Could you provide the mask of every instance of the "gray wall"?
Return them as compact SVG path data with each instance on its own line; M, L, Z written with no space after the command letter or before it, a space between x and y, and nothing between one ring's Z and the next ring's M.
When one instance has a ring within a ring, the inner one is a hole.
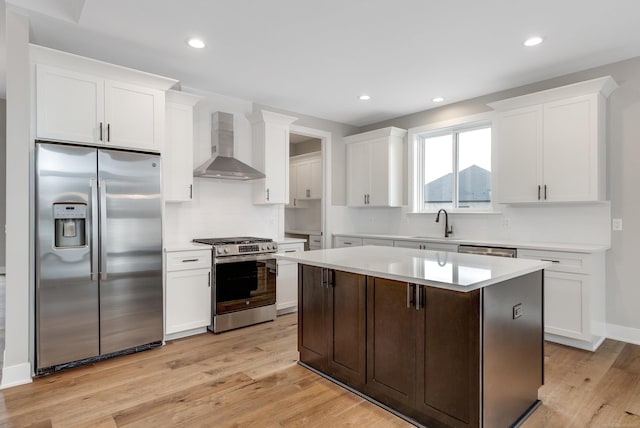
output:
M321 139L311 139L309 140L290 144L290 156L294 156L316 152L321 151Z
M640 159L640 57L587 70L521 87L401 117L360 128L359 132L390 126L395 126L406 129L426 124L489 111L486 103L608 75L615 79L620 87L609 97L607 124L607 197L611 202L611 217L623 219L623 231L611 233L611 248L607 253L606 276L607 322L614 327L640 329L640 288L637 284L635 260L637 253L636 243L640 241L640 169L637 164ZM640 337L639 329L628 333Z
M0 99L0 182L0 273L5 273L5 245L6 241L4 228L6 216L6 99Z

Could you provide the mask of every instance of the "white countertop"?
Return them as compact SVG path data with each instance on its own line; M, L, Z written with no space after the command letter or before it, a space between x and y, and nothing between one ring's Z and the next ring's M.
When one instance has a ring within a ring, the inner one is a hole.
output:
M284 238L276 240L276 242L278 245L285 244L289 244L304 243L308 241L306 239L298 238Z
M589 253L604 252L611 247L606 245L563 243L531 242L515 241L502 241L480 240L449 238L444 238L420 236L411 236L378 234L356 233L336 233L332 236L339 236L365 238L396 240L404 240L422 242L426 242L449 243L459 245L479 245L528 249L574 252L581 253Z
M296 229L292 229L288 230L285 230L285 234L306 235L321 235L321 231L317 230Z
M213 246L199 243L189 242L175 242L173 243L168 243L164 245L164 250L167 252L182 251L205 250L211 250Z
M362 247L339 248L280 254L276 254L276 258L310 265L406 282L421 284L458 291L471 291L539 270L551 265L551 263L534 260L508 258L412 249L393 247L364 246Z

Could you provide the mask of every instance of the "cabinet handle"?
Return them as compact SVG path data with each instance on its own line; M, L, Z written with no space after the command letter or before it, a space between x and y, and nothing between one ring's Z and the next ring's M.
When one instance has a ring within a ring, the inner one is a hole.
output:
M110 142L110 124L107 124L107 142Z
M102 141L103 139L103 124L101 121L99 124L99 141Z
M547 200L547 186L545 183L544 188L544 199Z
M310 198L310 189L307 189L306 192L306 197L309 198Z
M538 195L537 199L540 200L541 198L541 187L542 186L538 185Z
M367 203L367 199L366 194L363 195L364 199L364 205L368 204Z
M345 242L347 241L343 242L344 245L352 245L352 242Z
M367 205L370 204L370 196L368 193L366 196L367 201Z
M192 183L189 187L190 191L189 189L190 194L189 192L189 198L192 199L193 199L193 185Z
M295 208L296 205L296 198L294 198L294 203L293 204Z
M542 261L549 262L559 264L560 262L559 260L543 259L540 260Z
M269 201L270 199L270 191L268 187L266 190L266 200Z
M413 284L408 283L406 284L407 288L407 308L410 309L412 304L412 299L413 295L412 291L413 287Z
M208 272L208 286L210 289L211 285L211 272Z
M416 284L415 287L415 304L416 310L420 310L421 308L422 301L423 287L422 285Z
M288 253L297 252L297 250L286 250L283 252Z
M200 260L198 259L185 259L181 261L184 263L192 262L196 262Z

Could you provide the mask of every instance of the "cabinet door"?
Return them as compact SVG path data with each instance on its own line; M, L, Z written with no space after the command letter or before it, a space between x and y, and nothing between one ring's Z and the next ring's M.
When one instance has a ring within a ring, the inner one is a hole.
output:
M585 201L598 200L597 164L598 160L597 133L597 95L588 95L550 103L544 104L544 146L543 150L544 182L546 189L545 199L551 201Z
M322 162L320 158L310 161L310 199L318 199L322 198Z
M328 297L329 332L328 343L328 371L330 375L353 387L362 388L366 380L366 351L365 347L366 339L366 276L339 271L329 271L332 277Z
M368 201L367 205L374 206L389 206L389 189L390 185L389 156L389 146L388 139L384 138L370 143L370 158L369 173L370 187Z
M193 180L193 107L174 103L166 103L166 143L163 152L163 161L164 191L165 201L188 201L192 200Z
M371 146L367 143L354 143L347 145L347 204L350 206L365 206L366 202L366 198L370 190Z
M298 348L300 355L300 361L325 373L327 362L327 326L326 307L327 293L322 280L323 268L299 264L298 271L299 278L298 283L299 307L298 312Z
M479 421L480 371L480 291L461 293L429 287L419 287L420 308L418 312L416 369L417 387L416 407L423 415L447 426L478 426Z
M102 142L100 132L100 126L107 126L103 123L104 113L104 80L93 76L59 69L38 64L36 68L36 112L37 117L36 132L38 138L60 140L94 144Z
M288 203L289 193L289 177L288 172L289 148L289 132L288 127L272 124L266 124L265 133L265 150L264 173L266 176L264 184L266 194L265 199L265 203L270 204L284 204Z
M289 168L289 199L287 207L297 207L297 177L298 163L290 163Z
M108 80L105 84L105 120L107 124L106 137L107 144L115 146L145 150L158 151L162 150L162 143L164 139L165 101L163 92L135 85Z
M424 245L425 245L423 242L415 241L396 240L392 242L394 247L405 248L420 249L424 249Z
M503 112L497 122L496 132L499 200L505 203L538 201L538 186L542 185L541 153L542 141L542 106L534 106Z
M211 302L210 269L198 269L196 270L188 270L167 272L166 295L166 325L165 334L170 334L211 325Z
M407 283L372 277L368 277L367 292L367 381L365 390L368 395L403 412L411 413L414 407L416 376L415 370L416 340L416 310L413 304L413 286Z
M589 275L584 275L550 271L545 270L544 277L544 314L545 332L576 339L591 340L589 305Z
M304 162L300 162L297 164L296 175L296 199L311 199L311 164L308 160Z
M298 263L283 261L277 261L276 304L276 309L279 311L292 308L296 308L298 304Z

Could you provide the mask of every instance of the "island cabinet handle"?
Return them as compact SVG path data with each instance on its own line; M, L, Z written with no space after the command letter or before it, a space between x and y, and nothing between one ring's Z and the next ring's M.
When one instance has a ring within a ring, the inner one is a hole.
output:
M407 283L407 308L410 309L413 302L414 292L413 294L413 289L414 285L409 283Z
M554 263L560 263L560 261L559 260L545 259L541 259L541 261L549 262Z
M421 285L416 284L415 287L415 309L419 311L421 307L423 286Z

